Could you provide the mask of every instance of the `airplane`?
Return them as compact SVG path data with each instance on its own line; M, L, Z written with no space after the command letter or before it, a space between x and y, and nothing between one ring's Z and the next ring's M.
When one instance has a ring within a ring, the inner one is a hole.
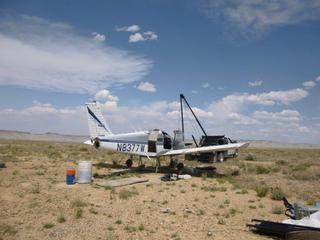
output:
M221 154L225 151L247 147L250 143L246 142L232 143L228 144L211 146L186 148L183 139L183 132L179 130L174 130L174 138L164 131L157 129L129 133L117 134L112 133L102 114L99 102L93 101L86 104L88 124L89 125L90 139L83 143L95 146L97 148L104 148L112 151L130 155L130 158L126 161L126 165L129 169L133 164L132 158L135 155L139 156L139 166L142 165L141 157L146 157L150 160L155 157L156 161L156 173L160 165L160 156L169 156L171 160L173 156L182 155L193 153L212 152L217 152L217 155ZM183 169L183 163L179 163L177 166L178 170ZM220 159L218 155L217 159Z

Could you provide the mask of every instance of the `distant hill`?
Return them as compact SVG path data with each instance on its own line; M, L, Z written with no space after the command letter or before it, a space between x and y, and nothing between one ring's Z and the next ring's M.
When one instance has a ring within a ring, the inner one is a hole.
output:
M70 142L81 143L85 141L89 138L88 136L68 135L63 135L56 133L49 133L37 134L28 132L18 131L14 131L0 130L0 139L5 140L25 140L42 141L63 142Z
M297 143L286 143L273 141L261 140L246 140L250 142L249 148L253 148L289 148L310 149L319 149L320 147L320 145L315 144Z

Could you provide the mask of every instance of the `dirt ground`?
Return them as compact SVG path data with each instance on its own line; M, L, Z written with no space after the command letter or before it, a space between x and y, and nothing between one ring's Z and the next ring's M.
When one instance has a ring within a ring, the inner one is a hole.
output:
M278 199L285 195L292 202L297 201L312 205L320 199L320 185L318 184L320 175L320 149L274 149L250 148L242 150L238 158L228 160L221 164L216 164L218 174L213 177L205 175L187 180L181 180L173 182L163 182L159 179L164 173L143 173L135 171L119 177L138 176L149 179L149 182L118 188L103 188L95 185L96 180L120 178L110 177L109 173L123 163L127 157L80 144L1 140L0 145L0 163L5 163L6 167L0 169L0 239L147 239L270 239L251 233L246 226L253 218L280 221L286 218L283 212L283 203ZM77 160L91 160L94 164L93 171L95 178L92 184L76 184L71 186L65 185L66 171L68 167L76 167ZM150 166L155 163L145 160L146 165ZM186 162L193 165L197 162Z

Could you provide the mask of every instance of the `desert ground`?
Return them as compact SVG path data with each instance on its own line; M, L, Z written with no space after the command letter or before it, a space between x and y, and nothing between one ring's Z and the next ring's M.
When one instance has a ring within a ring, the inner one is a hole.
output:
M91 147L80 143L14 140L0 140L0 163L5 163L5 168L0 168L0 239L155 239L270 239L250 232L246 226L253 218L277 221L285 219L283 203L279 200L283 196L287 196L290 202L299 202L312 205L320 199L320 148L279 148L265 147L261 144L241 150L238 157L216 165L217 173L212 176L206 175L192 177L192 179L169 182L162 182L160 178L163 173L133 171L119 176L109 176L112 170L124 164L126 156ZM94 163L93 172L95 177L92 184L84 184L66 185L65 180L67 167L76 167L79 160L90 160ZM148 179L148 182L129 186L113 188L103 188L95 184L98 180L128 177L133 175ZM145 160L146 166L151 166L155 163ZM186 162L190 165L194 165L198 162ZM169 160L163 159L163 166Z

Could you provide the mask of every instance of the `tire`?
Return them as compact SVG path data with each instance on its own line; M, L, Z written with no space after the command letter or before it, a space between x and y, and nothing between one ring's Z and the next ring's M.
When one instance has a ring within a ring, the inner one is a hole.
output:
M222 152L220 152L217 157L217 162L223 162L224 160L224 153Z
M126 159L126 166L129 168L131 168L133 164L133 163L132 159L128 159L127 161Z
M180 162L180 163L177 164L177 169L179 172L184 169L184 164Z
M234 158L238 157L238 153L239 155L238 150L236 150L233 156Z

